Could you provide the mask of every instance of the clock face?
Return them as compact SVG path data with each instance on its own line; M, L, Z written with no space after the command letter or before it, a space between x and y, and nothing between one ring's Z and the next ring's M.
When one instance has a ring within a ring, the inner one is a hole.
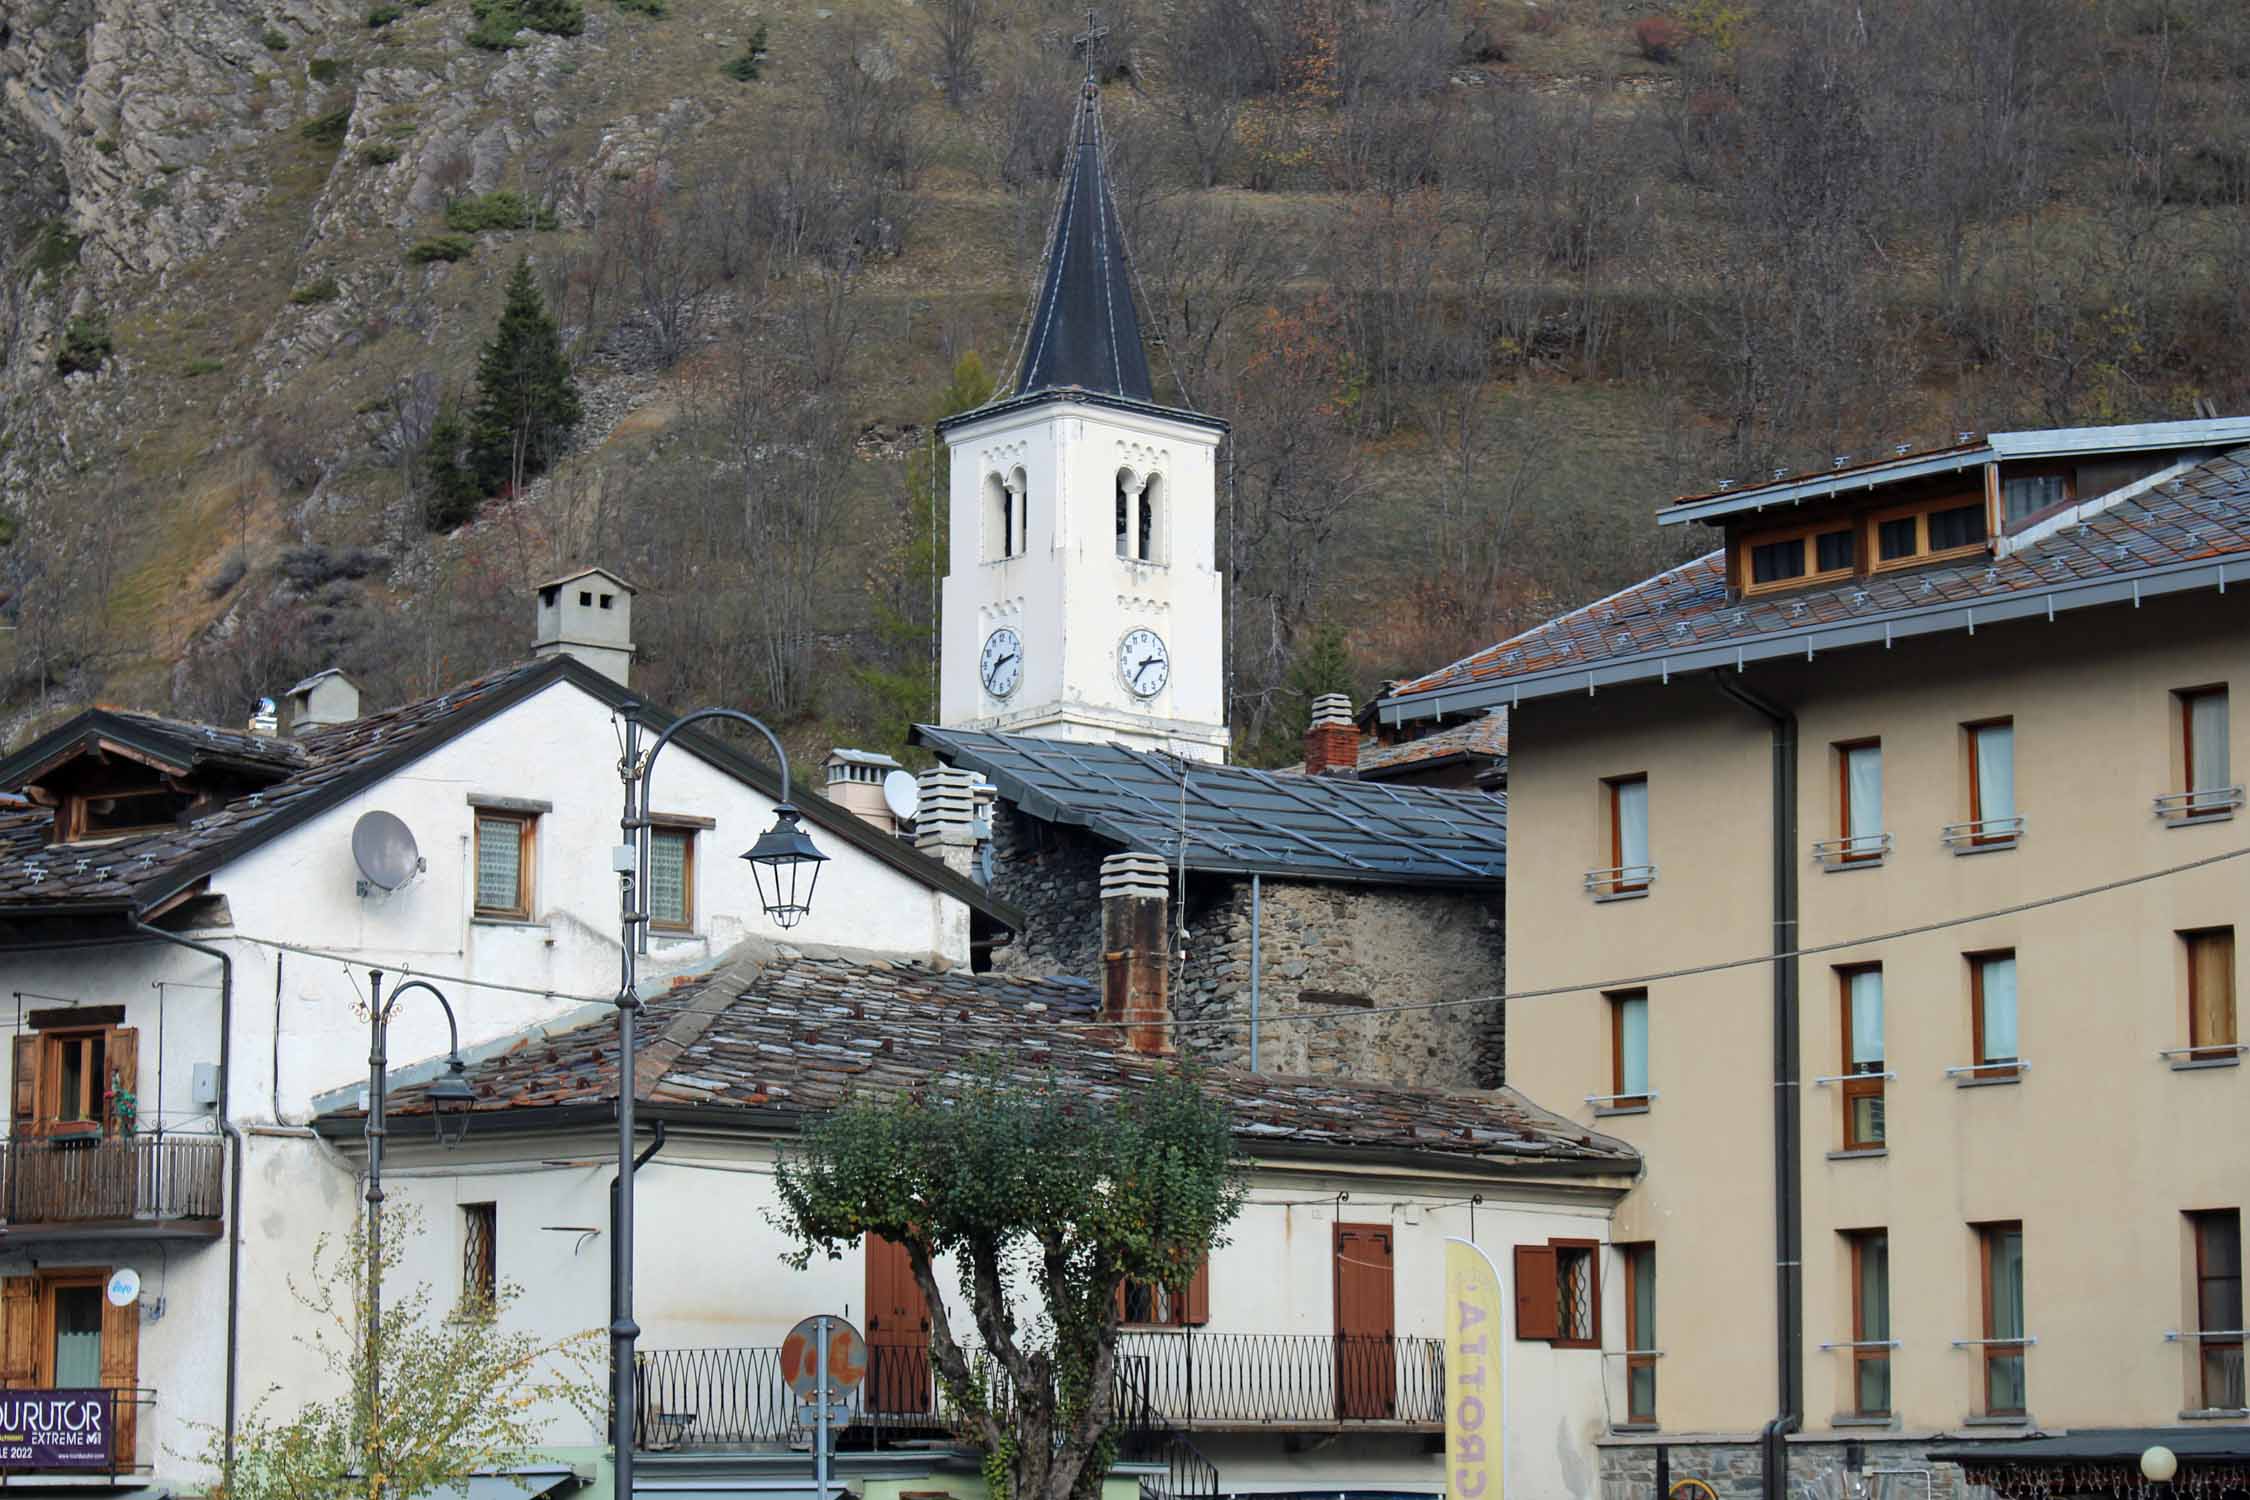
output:
M1133 694L1142 698L1152 697L1165 687L1169 674L1169 656L1165 643L1156 633L1144 628L1137 628L1127 633L1120 641L1117 658L1119 677Z
M1021 638L1015 629L1003 627L992 632L984 645L980 661L980 677L986 691L995 698L1006 698L1013 693L1021 682L1023 659Z

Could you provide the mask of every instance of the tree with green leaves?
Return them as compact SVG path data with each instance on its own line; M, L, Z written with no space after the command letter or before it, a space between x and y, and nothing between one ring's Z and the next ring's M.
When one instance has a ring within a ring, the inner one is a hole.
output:
M888 1097L858 1099L810 1124L779 1170L777 1224L797 1241L791 1262L801 1270L816 1250L836 1258L871 1234L902 1244L930 1312L930 1355L943 1391L986 1448L986 1472L995 1500L1092 1500L1116 1452L1117 1345L1121 1285L1128 1280L1161 1286L1181 1297L1243 1202L1228 1116L1188 1068L1156 1068L1113 1097L1053 1080L1027 1084L994 1064L972 1078ZM955 1329L937 1277L940 1258L950 1258L980 1346L972 1350Z
M409 1500L460 1485L473 1473L527 1463L540 1451L544 1427L558 1406L575 1411L597 1428L603 1420L605 1337L591 1329L554 1342L503 1326L519 1289L502 1283L492 1297L438 1309L426 1282L386 1298L373 1371L380 1376L381 1406L370 1421L368 1327L369 1252L363 1226L349 1236L319 1240L308 1280L288 1279L304 1330L296 1336L332 1375L336 1395L307 1401L281 1416L282 1388L269 1388L240 1423L231 1473L226 1469L224 1432L208 1429L203 1462L219 1479L206 1492L207 1500ZM387 1217L380 1282L389 1279L420 1229L412 1213L393 1209Z
M882 660L863 663L854 670L857 681L877 702L871 720L895 739L880 749L903 750L906 725L938 715L933 647L940 625L935 582L945 569L951 457L943 442L931 439L908 460L906 478L906 527L896 548L876 567L870 590L875 609L875 629L884 649ZM929 412L932 422L979 407L991 398L995 384L979 356L972 350L960 357Z
M514 490L552 464L583 415L575 383L560 343L559 334L527 261L520 258L507 286L505 303L495 335L479 357L477 400L470 419L470 448L476 475L490 490L505 486Z

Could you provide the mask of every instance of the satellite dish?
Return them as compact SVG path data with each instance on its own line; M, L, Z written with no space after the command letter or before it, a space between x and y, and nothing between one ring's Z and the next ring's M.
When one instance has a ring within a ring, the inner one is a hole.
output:
M886 774L883 783L883 794L886 805L894 817L902 822L912 820L917 814L919 803L919 788L915 775L903 769L894 769Z
M139 1298L141 1291L141 1279L137 1271L129 1267L119 1269L111 1276L106 1287L106 1297L110 1304L121 1308L133 1305Z
M423 866L414 837L402 820L386 811L376 810L364 814L355 824L351 838L352 854L364 879L361 893L369 886L392 892L406 884Z

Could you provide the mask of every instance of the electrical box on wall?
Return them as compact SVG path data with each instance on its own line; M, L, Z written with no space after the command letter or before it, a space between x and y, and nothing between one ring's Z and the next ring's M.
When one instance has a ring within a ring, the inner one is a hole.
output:
M219 1088L219 1069L215 1063L199 1063L194 1065L192 1072L191 1089L192 1103L197 1109L212 1109L217 1107Z

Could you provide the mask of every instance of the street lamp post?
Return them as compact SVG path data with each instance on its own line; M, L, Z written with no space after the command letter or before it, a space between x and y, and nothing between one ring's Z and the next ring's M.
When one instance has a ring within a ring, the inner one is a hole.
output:
M407 991L421 989L436 999L447 1018L450 1042L447 1072L429 1085L428 1091L438 1140L447 1147L458 1145L465 1135L473 1092L465 1079L455 1012L443 994L424 980L411 980L394 988L388 1003L383 999L383 971L370 970L370 1092L364 1134L368 1152L367 1211L367 1425L364 1461L369 1476L380 1470L382 1211L384 1196L381 1179L383 1145L388 1133L385 1121L387 1046L387 1028L390 1010Z
M807 914L824 856L810 840L790 799L790 766L780 741L764 723L741 711L714 707L691 712L666 727L643 754L637 702L621 705L623 747L619 767L624 789L621 843L614 849L612 863L620 884L621 976L619 999L618 1191L612 1266L614 1295L612 1398L613 1500L633 1500L634 1445L637 1434L637 1324L634 1319L635 1147L635 1084L637 1053L637 955L647 952L649 915L644 900L649 881L653 767L661 751L684 729L704 720L725 719L756 729L772 747L779 768L780 790L775 823L741 858L750 863L761 907L781 928L792 928Z

